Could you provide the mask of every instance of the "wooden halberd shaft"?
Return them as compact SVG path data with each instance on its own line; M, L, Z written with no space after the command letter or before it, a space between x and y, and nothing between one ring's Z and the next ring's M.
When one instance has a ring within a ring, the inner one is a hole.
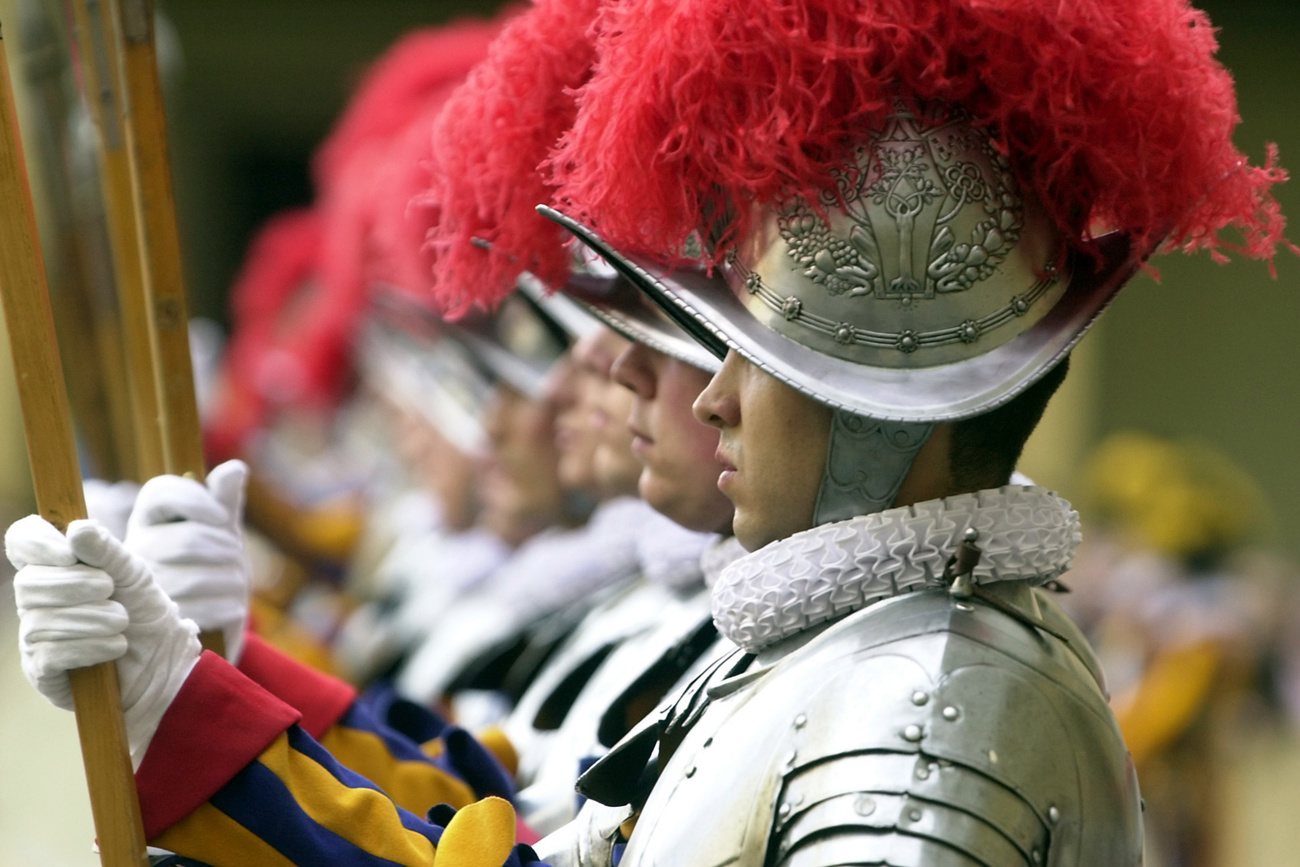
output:
M0 38L0 289L13 357L38 508L42 516L61 529L86 513L66 388L60 364L44 267L26 171L4 44ZM130 759L115 665L107 663L70 672L76 715L102 864L106 867L142 867L147 864L143 827Z
M83 89L96 128L101 186L105 205L128 370L128 397L131 402L137 448L136 463L139 483L166 471L161 409L159 401L144 272L134 206L129 152L122 118L125 112L125 91L117 55L112 11L103 0L72 0Z
M87 18L100 12L108 81L117 95L115 102L119 115L113 122L122 133L140 277L138 294L147 316L147 336L160 441L161 471L202 480L205 474L201 427L195 394L180 243L171 174L165 112L155 44L154 11L152 0L76 0L77 6L85 6ZM213 631L201 634L202 645L224 656L223 634Z

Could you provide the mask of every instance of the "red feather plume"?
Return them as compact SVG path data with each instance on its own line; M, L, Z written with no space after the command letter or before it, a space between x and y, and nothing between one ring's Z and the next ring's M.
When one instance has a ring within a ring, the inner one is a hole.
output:
M510 23L490 49L489 56L448 101L434 128L435 173L429 189L417 204L428 211L433 227L427 240L434 259L435 301L452 315L460 315L474 306L491 307L514 288L514 280L525 269L552 285L561 285L570 271L564 233L534 211L536 204L550 201L552 192L538 168L574 118L573 90L589 76L594 54L588 32L597 12L598 0L540 0Z
M589 221L613 243L644 252L675 255L689 235L720 214L734 214L713 254L715 263L753 226L755 204L770 205L797 194L815 203L818 191L834 188L832 173L863 135L878 127L896 97L961 106L1010 154L1021 183L1038 195L1067 239L1085 249L1093 227L1124 230L1142 250L1161 243L1270 259L1283 239L1284 218L1269 188L1286 179L1271 148L1264 167L1251 167L1230 139L1239 120L1231 75L1213 58L1217 45L1208 17L1182 0L614 0L600 13L597 70L578 95L580 113L550 161L561 206ZM1223 238L1228 226L1239 231L1239 244Z

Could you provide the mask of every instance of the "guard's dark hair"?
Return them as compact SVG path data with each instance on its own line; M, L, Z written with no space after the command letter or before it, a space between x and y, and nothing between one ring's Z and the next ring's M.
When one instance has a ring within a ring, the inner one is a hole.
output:
M1057 390L1068 372L1069 360L1068 356L1043 377L1009 402L987 413L957 422L953 426L950 450L950 472L953 489L963 492L998 487L1007 484L1030 435L1041 419L1050 399Z

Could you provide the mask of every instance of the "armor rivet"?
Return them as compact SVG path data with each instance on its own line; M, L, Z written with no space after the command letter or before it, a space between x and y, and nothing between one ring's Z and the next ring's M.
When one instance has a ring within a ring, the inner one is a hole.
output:
M856 800L854 806L855 812L862 816L867 816L872 814L876 808L876 802L871 798L865 795L860 795Z
M915 774L918 779L925 780L930 777L930 769L924 765L917 767Z
M948 706L943 709L942 714L945 720L952 721L958 720L959 712L957 708L952 706Z
M998 757L996 751L992 750L988 750L988 757L990 762L996 764L998 761Z
M925 705L929 700L929 696L927 693L918 690L912 694L912 701L914 705L921 706Z
M807 721L807 717L803 714L799 714L794 721L794 727L797 729L801 729L806 725Z
M788 818L792 811L792 806L788 803L783 803L780 807L778 812L781 818Z
M684 773L685 777L689 778L693 777L696 772L696 766L692 765L686 769Z
M908 725L903 732L903 738L908 741L915 742L921 740L922 736L922 730L920 726L914 725Z
M1051 823L1054 824L1059 823L1061 816L1059 809L1053 806L1048 809L1048 816Z
M914 809L909 812L909 819L914 822L920 821L922 817L922 812L918 809Z
M1042 864L1042 853L1036 849L1031 852L1031 858L1034 864Z

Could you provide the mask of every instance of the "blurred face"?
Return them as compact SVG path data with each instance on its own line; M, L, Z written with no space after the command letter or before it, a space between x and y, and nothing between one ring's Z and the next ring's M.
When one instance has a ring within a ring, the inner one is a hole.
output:
M613 368L613 377L634 395L627 426L633 437L632 449L641 464L638 488L643 499L658 511L684 527L703 532L726 532L731 526L733 506L716 484L723 467L716 458L720 435L715 428L699 423L692 411L692 404L710 381L711 374L640 344L633 343L618 357Z
M563 510L564 498L557 470L558 461L553 412L547 403L532 400L507 385L499 384L486 411L484 423L490 450L482 487L483 510L482 523L506 542L516 545L559 520Z
M813 526L816 501L824 470L830 434L832 410L776 380L731 351L722 368L694 402L695 418L720 430L717 459L723 468L716 485L732 502L735 509L733 528L738 541L750 552Z
M591 413L587 408L592 381L579 367L572 348L553 367L548 378L546 400L555 413L555 446L558 451L559 479L567 489L593 493L596 487L594 461L597 443L594 430L582 420Z
M433 494L442 508L444 524L451 530L462 531L473 525L477 510L479 459L462 451L446 438L436 426L411 413L399 408L395 410L398 452L423 487Z
M639 470L631 454L631 437L623 424L631 398L610 380L610 371L614 360L627 344L626 340L609 329L601 328L575 344L553 371L546 396L556 409L556 442L560 452L559 477L566 487L604 497L635 492L635 480Z

